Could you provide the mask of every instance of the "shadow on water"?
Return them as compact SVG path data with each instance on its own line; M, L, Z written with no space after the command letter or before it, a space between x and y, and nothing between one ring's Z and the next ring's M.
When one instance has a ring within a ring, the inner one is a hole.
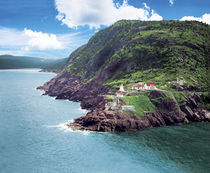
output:
M151 129L139 132L118 133L112 134L106 134L105 139L107 143L113 147L116 147L129 156L135 161L150 167L153 165L154 169L158 168L160 172L186 172L193 173L200 172L198 173L210 172L210 123L191 123L191 124L180 126L174 126L158 128Z

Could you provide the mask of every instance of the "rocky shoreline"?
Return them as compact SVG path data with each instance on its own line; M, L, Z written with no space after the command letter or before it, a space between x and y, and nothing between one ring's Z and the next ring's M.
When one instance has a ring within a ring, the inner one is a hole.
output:
M166 101L162 100L161 103L156 104L158 110L142 118L135 115L131 115L119 112L103 110L94 110L86 114L86 116L75 119L73 123L68 124L68 126L74 129L81 130L101 131L104 132L119 132L132 131L143 130L151 128L165 126L186 124L190 122L210 122L210 114L208 111L204 110L198 106L195 100L200 98L196 95L194 95L188 99L185 104L179 107L175 100L171 99ZM158 96L158 94L164 94L159 91L151 91L150 97Z
M120 112L111 111L105 110L105 104L107 101L101 95L106 94L109 90L109 88L104 86L96 80L92 80L91 82L84 83L80 77L72 75L66 72L61 75L58 75L50 81L41 86L37 88L45 91L45 95L56 96L56 99L67 99L71 101L80 102L83 109L89 110L86 116L80 117L75 119L73 123L68 124L68 126L76 130L86 130L106 132L117 132L134 131L147 129L157 127L172 125L176 125L185 124L191 122L210 122L210 112L206 110L199 106L200 101L200 97L197 93L192 93L180 107L174 98L169 99L165 100L166 99L159 100L159 102L154 102L155 98L163 98L167 95L162 91L152 91L149 96L153 103L157 107L156 111L144 117L140 117L135 115L131 115Z

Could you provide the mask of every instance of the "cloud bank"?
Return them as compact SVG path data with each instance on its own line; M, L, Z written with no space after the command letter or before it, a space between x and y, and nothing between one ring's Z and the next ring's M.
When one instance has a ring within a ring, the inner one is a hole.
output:
M28 42L27 46L29 47L38 48L39 50L54 49L62 49L62 45L61 42L58 41L56 35L54 34L50 34L39 32L33 31L25 28L23 34L22 34L28 41Z
M96 27L94 28L98 28L102 25L108 26L119 20L124 19L149 20L162 20L163 18L153 10L150 10L149 5L148 7L146 3L143 3L144 8L137 8L133 6L129 5L127 0L123 0L123 4L116 3L115 4L113 0L55 0L56 8L58 12L57 19L70 28L76 28L80 26L88 26L91 28Z
M54 34L50 34L39 32L33 31L29 29L25 28L23 31L19 31L15 29L4 28L0 28L0 37L1 39L0 46L12 46L19 47L23 48L24 47L28 49L37 49L41 50L50 49L61 49L62 47L62 46L61 42L58 41L56 35Z
M197 21L205 23L210 25L210 14L205 13L205 14L200 17L189 16L185 16L180 19L182 21Z
M26 28L22 31L14 29L0 27L0 39L1 37L0 46L0 54L24 55L31 56L52 57L56 57L60 54L60 57L65 57L69 55L69 53L81 45L87 42L87 38L84 38L84 36L77 32L78 33L64 34L59 34L57 35L48 33L44 33L31 30Z

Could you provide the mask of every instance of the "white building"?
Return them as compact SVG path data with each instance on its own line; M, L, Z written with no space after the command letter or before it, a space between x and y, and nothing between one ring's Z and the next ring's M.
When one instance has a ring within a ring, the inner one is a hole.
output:
M123 84L121 84L120 87L119 91L124 92L125 92Z
M122 108L123 111L135 111L135 107L132 105L123 105Z
M131 89L136 90L144 89L143 88L143 86L139 84L135 85L134 84L131 88Z
M123 92L117 92L116 95L118 97L124 97L125 96Z
M155 83L147 83L144 85L144 89L149 90L153 90L157 89L155 85Z

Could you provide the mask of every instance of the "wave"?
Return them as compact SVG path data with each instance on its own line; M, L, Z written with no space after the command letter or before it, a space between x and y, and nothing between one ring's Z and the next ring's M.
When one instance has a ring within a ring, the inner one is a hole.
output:
M88 112L88 110L84 109L81 108L81 106L78 110L83 113L87 114Z
M73 122L73 120L69 120L71 121L67 121L66 123L61 123L57 125L49 125L46 127L51 128L56 128L62 131L67 132L75 133L79 133L86 136L90 134L91 132L92 134L92 132L85 130L74 130L68 126L67 127L68 124Z

